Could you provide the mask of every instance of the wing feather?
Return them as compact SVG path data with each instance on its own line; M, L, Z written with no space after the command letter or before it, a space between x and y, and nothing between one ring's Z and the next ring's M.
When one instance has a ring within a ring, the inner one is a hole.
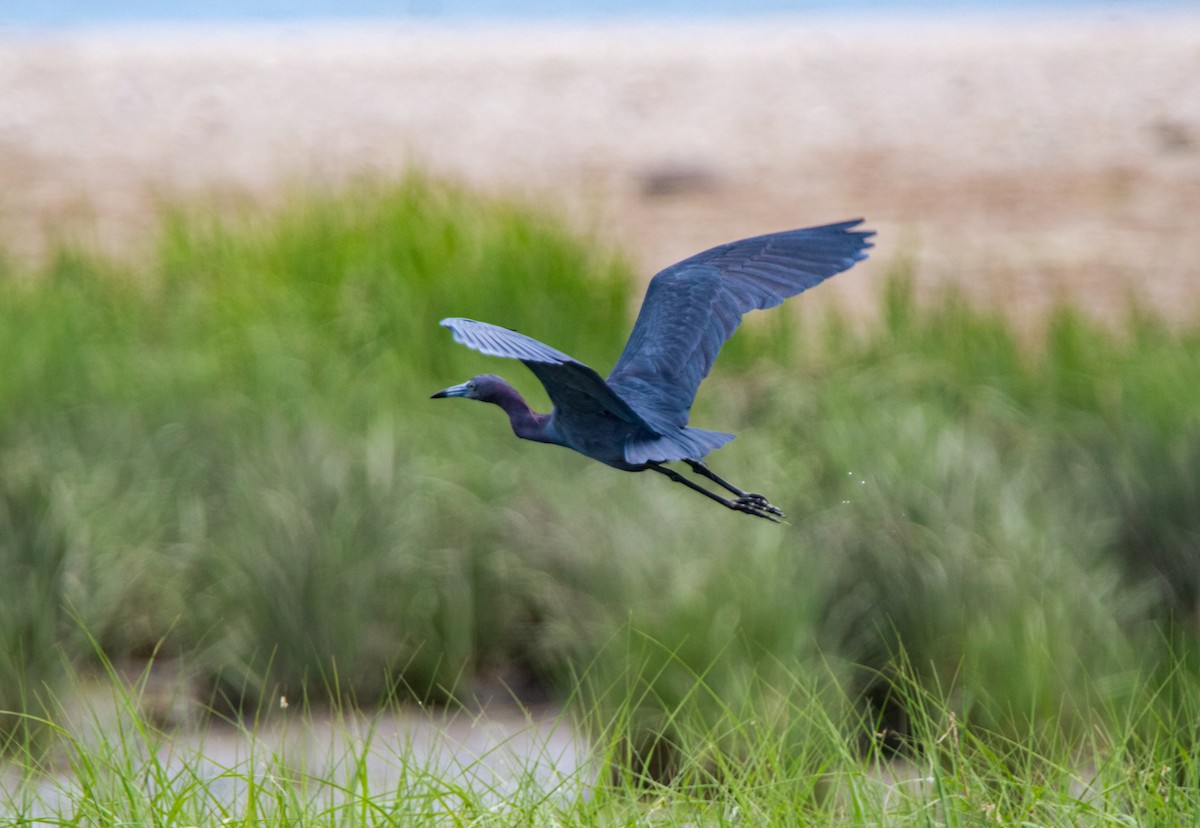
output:
M605 412L625 421L642 426L650 433L655 433L637 413L607 385L604 379L592 369L562 352L518 332L487 323L463 318L446 318L439 323L451 331L455 341L487 355L521 360L542 383L555 407L562 410Z
M865 259L873 231L857 229L860 219L750 238L706 250L661 271L651 281L627 345L609 377L607 384L659 433L685 426L699 384L707 376L724 342L735 332L745 312L773 307Z

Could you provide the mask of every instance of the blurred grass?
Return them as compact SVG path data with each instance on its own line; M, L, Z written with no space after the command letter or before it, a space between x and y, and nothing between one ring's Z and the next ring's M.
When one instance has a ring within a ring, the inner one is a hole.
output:
M522 330L604 370L621 350L636 299L627 267L579 241L542 213L416 177L322 196L299 195L281 212L216 216L194 207L166 215L161 245L150 263L114 262L68 246L37 274L0 263L0 569L0 710L25 709L58 681L63 665L96 666L89 633L113 660L179 656L196 676L205 702L252 707L278 695L371 703L398 693L432 701L469 693L477 677L495 674L569 695L584 681L589 711L609 719L624 709L653 744L757 713L797 745L788 712L818 704L831 722L856 709L895 747L912 738L913 698L896 684L905 675L961 718L1018 741L1053 721L1057 739L1076 740L1159 678L1192 682L1200 570L1200 336L1132 312L1127 330L1106 330L1065 308L1036 343L1019 341L1007 322L947 297L928 311L917 308L901 265L894 266L879 327L859 332L841 320L789 315L744 330L700 395L695 424L743 433L712 461L723 476L768 494L792 516L783 528L729 514L662 480L622 474L555 448L516 442L498 411L426 398L476 373L503 372L544 409L545 397L525 369L456 347L436 322L447 314L476 317ZM732 726L720 749L736 757L742 732Z
M510 633L509 615L521 613L489 579L489 503L501 489L451 448L463 442L428 394L476 368L436 323L450 313L484 315L515 327L546 329L577 352L618 348L629 298L625 273L531 212L415 178L394 186L360 187L334 200L302 198L280 215L215 218L200 209L168 215L157 259L144 273L68 248L40 274L4 273L2 345L9 369L0 374L8 557L19 576L6 582L15 599L41 589L37 600L3 603L22 615L1 630L15 654L8 674L40 676L60 660L49 643L60 638L70 659L89 659L81 624L114 659L145 656L158 647L192 656L214 692L254 698L267 685L296 694L308 683L319 698L337 682L369 702L402 680L421 694L446 694ZM568 318L552 308L563 297L574 311ZM80 625L54 616L72 607ZM478 471L460 476L456 461Z

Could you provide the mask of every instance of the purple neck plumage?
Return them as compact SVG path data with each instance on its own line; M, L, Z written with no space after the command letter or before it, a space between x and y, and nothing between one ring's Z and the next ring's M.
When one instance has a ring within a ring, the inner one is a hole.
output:
M504 410L508 416L513 430L517 437L533 441L557 444L550 421L551 415L534 412L519 393L509 385L505 384L498 387L485 401L494 403Z

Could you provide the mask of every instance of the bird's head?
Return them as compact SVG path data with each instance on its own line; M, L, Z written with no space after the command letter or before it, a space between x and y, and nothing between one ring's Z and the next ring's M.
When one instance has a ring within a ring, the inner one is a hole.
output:
M455 397L460 397L487 402L492 402L503 389L509 389L508 384L498 376L489 374L476 376L464 383L444 389L432 395L432 399Z

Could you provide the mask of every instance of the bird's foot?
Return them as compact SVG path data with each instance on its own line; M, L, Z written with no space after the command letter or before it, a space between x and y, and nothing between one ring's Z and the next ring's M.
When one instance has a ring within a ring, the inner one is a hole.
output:
M751 506L757 509L779 517L784 517L784 513L768 501L766 497L760 494L754 493L747 493L738 497L736 501L737 503Z
M772 504L761 494L747 493L736 498L733 502L735 508L740 511L778 523L785 516L783 512Z

